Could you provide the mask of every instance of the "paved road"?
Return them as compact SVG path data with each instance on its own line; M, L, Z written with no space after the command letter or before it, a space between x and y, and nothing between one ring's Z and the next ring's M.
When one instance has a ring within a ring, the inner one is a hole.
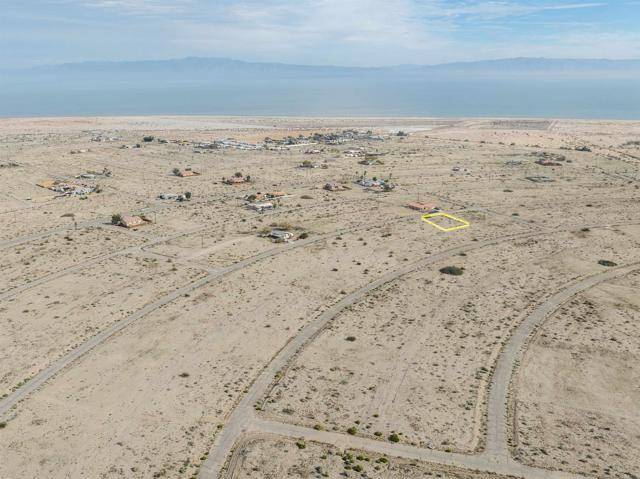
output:
M431 450L408 445L381 441L327 431L317 431L313 429L258 419L254 419L247 427L247 439L256 434L268 434L296 438L304 438L305 440L334 445L342 449L352 449L375 452L389 456L441 464L473 470L478 470L531 479L581 479L583 477L561 472L546 470L529 467L514 461L500 461L485 455L468 455Z
M12 407L66 367L74 362L83 355L131 324L158 309L174 301L178 298L218 279L231 273L268 258L274 257L288 251L322 241L340 234L371 228L371 225L346 228L292 243L285 244L240 261L229 266L217 269L206 276L180 288L147 305L139 310L106 328L57 360L0 401L0 417L7 413ZM414 218L407 216L402 216L385 222L389 223L409 220Z
M213 445L207 459L200 470L199 479L222 479L227 458L238 442L249 435L264 432L293 437L300 437L341 446L369 450L391 455L513 475L535 479L581 477L572 474L531 468L514 461L508 452L506 403L512 370L529 335L555 310L574 295L602 282L624 275L640 267L636 264L610 270L587 278L570 285L544 302L517 327L500 357L493 377L489 399L487 448L484 453L477 455L453 454L340 434L313 430L293 425L267 421L257 418L253 408L267 393L277 372L284 369L297 352L310 341L334 318L345 308L360 300L370 292L385 284L419 268L453 255L518 238L525 238L536 234L528 233L479 242L445 251L429 257L382 277L347 296L324 312L286 345L261 373L229 417L227 423Z
M129 247L109 253L104 254L46 275L1 293L0 294L0 301L7 300L35 287L65 276L82 270L101 261L119 256L143 251L147 248L183 237L195 233L191 231L162 238L158 238L142 244Z
M515 239L539 235L539 233L523 233L515 235L510 235L488 240L474 242L434 254L383 276L346 296L325 311L312 322L303 328L298 335L289 341L286 345L259 375L230 416L225 426L215 442L206 461L201 469L199 477L203 479L214 479L218 477L227 457L238 440L253 420L252 416L254 404L258 403L267 392L277 372L284 368L293 357L307 342L312 340L324 327L344 309L359 301L369 293L383 285L427 265L458 254Z
M0 251L5 249L48 237L55 234L75 230L74 223L70 221L66 224L61 226L14 238L0 241ZM101 226L106 224L110 224L110 218L104 217L77 223L77 229ZM157 204L137 211L135 214L146 214L173 207L175 206L171 204Z
M508 434L511 428L508 424L507 408L509 388L514 367L521 359L525 344L535 330L554 312L562 305L574 296L594 286L618 277L626 275L640 268L640 263L635 263L630 265L613 269L609 269L601 273L593 275L568 285L563 289L549 298L532 312L514 331L500 355L491 380L488 402L487 435L485 454L496 457L503 458L509 457Z

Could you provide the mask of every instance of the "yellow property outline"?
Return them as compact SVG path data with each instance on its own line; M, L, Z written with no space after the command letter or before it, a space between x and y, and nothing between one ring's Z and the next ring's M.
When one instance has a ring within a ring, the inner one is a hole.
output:
M438 212L436 213L432 213L426 214L421 217L423 221L440 230L446 232L450 232L466 228L470 226L470 224L468 221L443 212ZM447 228L445 228L429 220L429 219L434 217L444 217L461 223L460 225Z

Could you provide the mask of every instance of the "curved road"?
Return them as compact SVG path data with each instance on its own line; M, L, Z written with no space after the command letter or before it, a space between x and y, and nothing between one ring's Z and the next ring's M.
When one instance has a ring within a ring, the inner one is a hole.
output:
M200 471L200 478L207 479L213 479L219 477L227 457L232 450L237 440L247 431L252 429L251 424L256 420L253 416L253 406L262 399L271 385L276 373L286 367L295 354L308 342L312 340L326 325L347 307L352 305L374 290L383 285L426 265L434 263L454 255L511 240L539 235L539 233L532 233L528 232L481 241L474 242L437 253L385 275L346 296L325 311L301 330L299 334L289 341L266 367L252 384L248 391L231 414L221 433L216 439L208 457Z
M353 304L373 290L420 267L459 253L483 247L516 238L511 237L484 241L452 249L427 258L384 276L347 296L319 316L286 345L260 375L232 413L222 432L216 439L208 457L200 471L199 478L204 479L222 479L227 458L240 441L254 434L269 433L283 436L298 437L345 447L375 451L383 454L505 474L537 479L575 478L579 476L563 472L538 469L518 463L510 458L507 440L507 403L512 371L521 354L522 349L533 331L552 313L573 296L598 284L627 274L640 268L640 262L609 270L572 283L537 307L524 321L517 326L500 355L490 386L490 393L488 401L487 446L483 453L475 455L456 454L379 441L270 421L256 417L253 406L261 400L268 391L277 372L284 369L297 352L316 336L323 328L345 308ZM516 237L534 236L531 234L521 234Z
M640 263L635 263L625 266L607 270L601 273L590 276L568 285L563 289L552 296L539 306L523 321L516 328L501 352L492 377L488 402L487 435L485 454L503 459L509 458L508 435L509 430L507 408L508 404L509 388L514 367L520 360L526 343L537 328L555 311L574 296L601 283L630 273L640 268Z
M371 228L371 224L338 230L311 238L285 244L240 261L226 267L220 268L197 280L164 296L108 327L75 348L39 372L32 378L0 401L0 418L16 404L66 367L74 362L83 355L131 324L158 309L174 301L185 294L189 293L222 277L265 259L273 257L293 249L303 247L341 234ZM402 216L394 219L387 220L384 224L412 219L412 216Z

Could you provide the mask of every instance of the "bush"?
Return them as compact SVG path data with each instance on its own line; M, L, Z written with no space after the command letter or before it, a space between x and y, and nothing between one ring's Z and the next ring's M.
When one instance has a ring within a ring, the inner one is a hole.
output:
M388 438L389 441L394 443L398 443L400 440L399 435L395 433L392 433Z
M297 445L298 449L304 449L306 448L306 444L304 442L300 441L301 442L296 442L296 447Z
M300 234L299 239L305 239L309 237L307 236L309 236L307 232L302 232L304 233Z
M192 196L192 193L189 191L188 191L184 193L185 198L188 200L190 200Z
M354 342L356 339L356 337L354 336L348 336L344 339L347 341Z
M174 168L172 171L173 175L175 176L179 176L180 174L180 169L178 168Z
M601 266L612 267L617 266L617 263L614 262L609 260L600 260L599 259L598 264L603 265Z
M111 218L111 224L114 225L120 225L120 224L122 221L122 215L120 214L113 214Z
M355 435L357 432L357 428L352 426L347 429L347 433L350 435Z
M455 275L453 276L458 276L463 274L463 268L455 266L448 266L441 268L439 271L444 274Z

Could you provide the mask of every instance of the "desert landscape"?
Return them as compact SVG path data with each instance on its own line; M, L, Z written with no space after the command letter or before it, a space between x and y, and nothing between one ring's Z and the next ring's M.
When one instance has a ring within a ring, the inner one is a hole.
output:
M524 119L349 118L142 116L128 117L0 119L0 248L4 254L0 274L0 479L83 478L316 478L327 477L491 479L514 478L640 478L640 122Z

